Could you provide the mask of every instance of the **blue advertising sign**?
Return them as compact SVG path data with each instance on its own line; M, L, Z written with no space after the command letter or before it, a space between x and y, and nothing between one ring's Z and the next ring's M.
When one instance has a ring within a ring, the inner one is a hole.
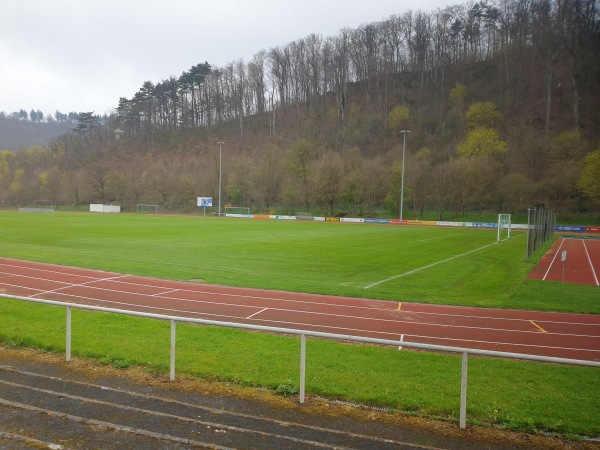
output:
M562 226L558 225L560 226L555 226L555 231L561 231L580 232L585 232L586 228L583 226Z
M476 222L472 224L472 227L477 228L497 228L498 225L495 223L482 223Z
M390 223L390 220L388 219L367 218L366 218L364 219L364 223Z

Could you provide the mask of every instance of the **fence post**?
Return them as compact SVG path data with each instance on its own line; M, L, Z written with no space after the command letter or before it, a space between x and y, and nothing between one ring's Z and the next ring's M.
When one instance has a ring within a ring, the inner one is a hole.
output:
M531 208L528 208L528 218L527 222L526 241L526 261L528 261L530 254L530 249L531 229Z
M176 334L176 323L174 319L171 319L171 326L170 349L170 380L173 381L175 380L175 356Z
M303 404L305 400L305 379L306 357L306 335L302 333L301 337L301 341L300 372L300 389L299 393L300 397L300 403Z
M71 322L72 322L71 318L72 314L71 307L67 305L66 310L66 361L70 361L71 359Z
M461 381L461 389L460 412L460 428L465 430L466 426L466 412L467 390L468 352L463 352L462 355Z

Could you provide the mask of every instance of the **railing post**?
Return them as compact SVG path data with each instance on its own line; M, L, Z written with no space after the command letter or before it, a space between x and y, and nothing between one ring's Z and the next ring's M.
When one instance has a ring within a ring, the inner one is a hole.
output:
M300 372L300 389L299 393L300 397L300 404L304 403L305 399L305 380L306 358L306 335L302 333L301 337L301 341Z
M71 307L67 305L66 310L66 361L70 361L71 359L71 325L72 319L71 321L72 314Z
M465 430L466 426L466 413L467 391L467 382L468 360L468 353L463 351L462 356L461 381L461 388L460 411L460 428Z
M174 319L171 319L171 326L170 349L170 380L173 381L175 380L175 357L176 335L176 323Z

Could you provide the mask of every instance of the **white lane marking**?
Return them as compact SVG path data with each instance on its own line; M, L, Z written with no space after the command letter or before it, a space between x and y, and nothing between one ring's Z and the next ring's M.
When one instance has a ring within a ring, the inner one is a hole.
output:
M253 314L250 314L252 315L246 317L246 319L250 319L259 314L269 309L270 308L263 308L262 310L258 311Z
M595 269L592 262L586 245L585 240L581 239L583 240L581 240L585 250L588 260L589 264L591 268L592 272L595 282L596 286L599 286L599 282L596 274Z
M545 281L556 259L561 252L560 251L565 241L565 240L563 237L562 240L557 251L548 268L542 279L544 281Z
M162 295L171 292L183 292L213 295L221 297L236 298L286 303L324 306L334 308L381 311L393 311L389 309L385 309L326 303L268 297L246 295L197 290L177 289L163 291ZM442 313L422 311L401 311L415 315L423 315L456 318L515 321L520 322L527 322L532 318L513 318L505 317ZM123 276L98 279L85 283L86 286L92 289L122 294L160 298L161 294L145 294L138 292L124 291L88 285L96 281L111 280L119 278L127 278L128 274ZM174 297L164 297L165 299L189 303L213 304L218 305L251 308L255 309L256 305L244 305L237 303L218 302L210 300L194 299L186 299ZM600 324L596 324L573 322L555 321L540 317L535 319L539 322L544 323L590 326L600 326ZM132 283L124 281L115 281L120 284L157 289L163 287L150 284ZM294 310L271 306L267 309L286 311L292 311L309 314L320 314L312 311ZM22 288L23 286L0 282L0 285ZM342 315L330 313L330 315L342 317L357 317L355 316ZM83 286L83 284L70 284L62 289L69 287ZM46 280L41 278L21 276L19 277L41 280ZM34 288L27 288L32 290L44 293L44 291ZM71 294L70 296L79 297ZM103 299L95 299L101 301ZM58 282L64 284L68 283Z
M108 277L109 278L96 279L83 283L67 283L61 282L61 283L66 285L52 290L41 291L39 294L34 294L33 297L46 294L56 293L66 289L77 287L90 287L95 288L92 286L88 286L97 282L112 280L125 277L127 275L120 275L122 276Z
M396 320L377 318L370 318L362 316L354 316L320 312L303 311L284 309L279 308L275 311L297 314L305 314L309 316L322 316L363 321L361 322L389 323L401 325L415 325L421 327L433 327L501 332L528 334L535 334L539 335L539 331L474 326L419 322L400 320ZM185 309L168 308L120 301L107 300L94 297L86 297L73 294L61 293L67 297L91 301L98 303L106 303L122 305L131 307L144 308L165 311L172 311L197 315L205 315L241 318L249 318L259 313L272 308L265 308L249 317L245 316L231 316L226 314L210 313ZM206 303L210 305L229 306L237 308L256 308L256 306L245 305L223 304L215 302L208 302L179 299L169 297L165 299L186 303ZM580 337L591 338L600 338L598 335L592 335L549 332L545 336ZM286 323L300 325L304 323L296 322L280 321ZM370 332L370 330L360 330L364 332ZM319 325L304 324L310 326L317 326ZM269 320L267 319L254 319L257 320ZM143 296L143 294L133 294L136 295ZM331 328L338 328L332 325ZM523 320L525 323L529 320Z
M153 297L165 295L170 294L176 292L180 292L181 290L182 289L174 288L172 289L170 289L153 294L147 294L148 296ZM155 287L153 286L149 286L149 285L145 287Z
M126 294L136 296L144 296L194 304L212 304L222 306L228 306L244 308L256 308L256 305L245 305L237 303L219 302L211 300L177 298L178 297L161 297L161 295L173 292L184 292L204 294L234 298L249 299L285 303L315 305L337 308L396 312L401 314L409 314L413 316L433 316L482 320L516 322L529 322L532 318L518 318L491 316L445 313L422 311L399 311L388 309L379 309L346 305L328 304L270 297L251 296L216 292L179 289L173 289L157 294L144 294L139 292L123 291L92 286L85 286L92 289L120 294ZM600 327L600 323L588 323L550 320L540 317L534 320L540 323L547 324ZM311 311L288 309L275 306L264 307L271 310L311 314L328 314ZM362 316L356 316L327 313L337 317L345 317L394 322L399 322L396 320L371 318ZM97 301L110 301L95 297L89 297L63 293L62 294L71 297ZM158 288L162 286L118 281L118 283L142 287ZM23 286L0 282L0 286L23 288ZM40 289L25 287L25 288L43 293ZM414 322L400 322L404 323L416 323ZM428 323L432 326L436 323Z
M24 266L13 264L8 264L4 262L0 262L0 266L3 266L15 269L26 270L51 273L66 276L70 276L91 279L99 279L88 275L84 275L71 272L46 269L39 267ZM99 270L89 269L79 269L91 272L104 273L112 275L118 275L107 272L104 272ZM24 276L19 274L10 274L16 276ZM46 264L44 263L33 263L36 264ZM77 268L72 268L73 270L77 270Z

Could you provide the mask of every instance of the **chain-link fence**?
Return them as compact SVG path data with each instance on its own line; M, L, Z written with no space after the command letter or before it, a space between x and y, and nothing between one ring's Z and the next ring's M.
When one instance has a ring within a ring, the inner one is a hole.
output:
M554 213L541 207L528 208L527 246L526 253L526 260L528 260L531 254L545 243L549 239L553 236L556 223L556 213Z

